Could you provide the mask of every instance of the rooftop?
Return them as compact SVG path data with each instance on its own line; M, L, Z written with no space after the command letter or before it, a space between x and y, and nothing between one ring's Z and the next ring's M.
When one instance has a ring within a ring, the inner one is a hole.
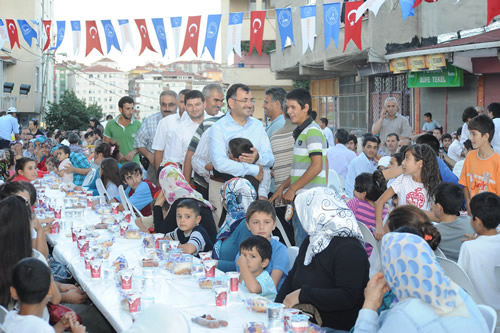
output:
M101 65L95 65L82 70L84 72L105 72L124 73L121 71L116 69Z

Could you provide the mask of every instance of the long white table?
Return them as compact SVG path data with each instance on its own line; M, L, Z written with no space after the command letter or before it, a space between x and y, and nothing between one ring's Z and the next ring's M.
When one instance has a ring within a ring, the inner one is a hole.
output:
M267 318L266 314L249 311L243 301L255 295L248 292L248 290L240 284L238 293L230 293L228 306L223 308L215 306L215 297L213 291L199 288L197 278L190 276L180 276L172 274L157 267L152 277L147 279L142 296L153 296L155 304L166 304L177 309L189 320L191 332L205 332L209 329L190 322L190 318L205 314L209 314L218 319L225 320L230 324L226 327L220 327L215 331L228 332L242 332L245 322L266 322ZM89 270L85 269L84 261L81 257L76 244L62 229L59 234L51 234L47 236L48 240L54 247L53 256L62 263L67 265L72 274L96 306L117 332L122 332L130 328L133 322L127 306L121 299L119 289L114 280L104 280L102 271L100 279L91 279ZM109 259L111 262L120 255L124 255L127 260L129 267L134 267L134 274L146 276L140 266L140 261L144 257L141 239L133 240L115 236L115 243L111 248ZM97 223L99 216L88 209L83 219L72 222L83 226ZM98 230L104 235L112 235L106 230ZM216 275L223 275L221 271L217 271Z

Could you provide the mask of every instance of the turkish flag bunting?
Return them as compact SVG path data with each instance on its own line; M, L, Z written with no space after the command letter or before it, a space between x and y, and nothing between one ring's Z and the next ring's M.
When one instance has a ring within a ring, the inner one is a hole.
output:
M487 7L487 25L489 25L495 16L500 15L500 2L497 0L488 0Z
M103 55L104 55L102 50L99 36L97 28L96 21L86 21L86 57L94 48L98 51Z
M16 43L19 49L20 47L18 36L18 32L17 27L14 20L10 19L6 19L6 23L8 32L8 34L10 41L11 49L13 49L13 48Z
M51 24L51 20L43 20L43 25L46 33L47 39L47 40L43 48L42 52L44 52L50 45L50 34Z
M262 56L262 52L263 36L265 20L266 11L251 11L250 28L249 53L250 56L252 52L255 45L255 49L256 48L259 55Z
M201 16L189 16L188 19L183 48L180 55L182 56L190 47L197 57L197 51L199 32Z
M156 53L157 52L153 47L150 40L148 31L146 21L145 19L136 19L135 21L139 30L141 38L141 49L139 53L140 56L144 51L147 48L152 51Z
M412 8L415 8L419 6L422 2L422 0L415 0L415 2ZM426 2L431 3L437 2L439 0L425 0Z
M363 3L363 1L355 1L353 2L345 2L345 18L344 23L345 21L344 40L344 48L343 52L345 52L346 47L350 40L354 42L361 51L362 49L361 37L362 25L362 20L358 20L356 23L356 14L357 10Z

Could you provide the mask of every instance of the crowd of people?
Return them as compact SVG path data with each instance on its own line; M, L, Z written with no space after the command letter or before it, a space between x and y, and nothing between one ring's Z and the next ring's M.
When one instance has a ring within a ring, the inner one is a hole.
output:
M3 325L8 332L30 331L33 327L45 327L47 331L86 331L74 312L48 325L50 305L86 302L87 297L66 274L68 270L49 255L43 223L30 209L36 202L36 191L31 183L47 175L61 178L66 190L88 188L98 195L101 182L112 202L118 202L120 211L128 209L119 192L122 185L129 201L143 215L134 222L142 232L163 233L166 239L179 240L183 251L190 254L211 251L220 271L239 271L241 282L252 292L306 313L327 332L398 332L402 327L417 332L489 332L487 324L474 300L456 283L446 276L434 252L438 250L463 268L476 288L480 302L500 312L500 283L495 279L494 267L500 267L499 250L500 182L500 103L491 103L485 110L480 107L466 107L462 115L463 125L450 135L426 112L420 133L416 134L406 117L401 115L397 99L388 96L379 118L368 133L353 133L341 128L332 131L326 118L316 118L310 93L300 87L287 92L281 88L267 88L263 105L267 126L253 116L256 103L249 86L235 83L225 91L218 84L209 84L202 90L163 91L159 97L159 111L140 122L134 118L134 100L126 95L118 103L119 115L104 122L92 118L87 129L57 129L45 132L34 119L27 128L19 126L16 108L11 108L0 117L0 222L0 304L10 311ZM380 243L380 252L364 242L359 223L369 228ZM290 258L285 243L298 246L298 256ZM221 112L224 102L229 111Z

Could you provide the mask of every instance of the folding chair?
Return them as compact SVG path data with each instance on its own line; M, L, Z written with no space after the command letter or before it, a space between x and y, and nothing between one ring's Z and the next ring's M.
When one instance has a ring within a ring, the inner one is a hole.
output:
M373 234L369 228L363 223L358 221L358 225L359 227L365 242L371 245L376 253L380 262L381 262L381 258L380 247L379 241L376 240ZM372 254L373 256L373 252L372 250Z
M287 247L287 252L289 260L289 265L288 270L289 272L292 268L294 264L299 251L299 249L297 246Z
M476 304L480 304L480 301L474 286L471 281L466 272L456 263L452 260L440 257L439 259L439 263L443 269L445 274L453 281L465 290L469 294Z
M82 184L82 187L86 187L87 186L91 183L94 178L96 174L96 169L92 168L91 169L87 175L86 176Z
M435 256L441 258L447 258L445 254L444 254L440 248L436 248L436 250L434 252Z
M137 215L137 216L142 218L143 216L141 212L130 202L124 190L123 185L120 185L118 188L121 201L125 209L126 207L132 214Z
M289 239L281 222L277 216L276 219L276 226L280 232L286 245L288 249L289 248L291 247L291 243Z
M98 192L100 196L104 196L107 202L108 201L112 199L111 197L104 186L104 185L101 179L99 177L96 181L96 187Z
M496 326L497 322L497 314L495 310L489 306L488 305L478 304L478 307L485 320L490 331L490 333L495 333Z
M5 320L6 315L7 317L8 311L8 310L2 306L0 304L0 328L2 327Z
M340 178L334 169L329 169L328 174L328 187L335 190L340 196L345 195L344 187L341 184Z

